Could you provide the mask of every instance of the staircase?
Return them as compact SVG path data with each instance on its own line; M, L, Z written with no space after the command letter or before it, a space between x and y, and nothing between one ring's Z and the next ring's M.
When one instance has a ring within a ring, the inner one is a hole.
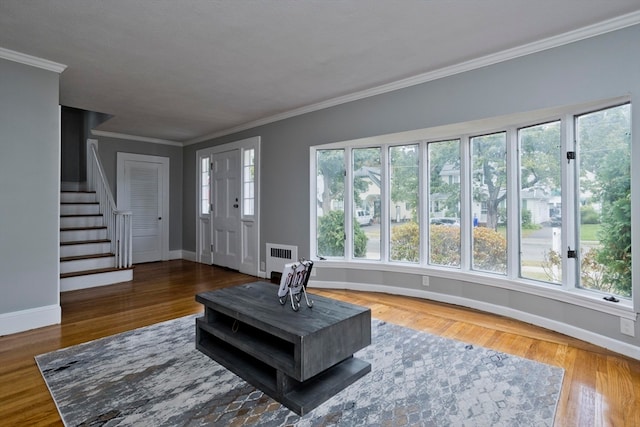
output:
M133 280L133 267L118 267L115 251L119 249L109 238L108 222L100 212L100 205L95 191L62 191L60 201L60 290L65 291L88 288Z

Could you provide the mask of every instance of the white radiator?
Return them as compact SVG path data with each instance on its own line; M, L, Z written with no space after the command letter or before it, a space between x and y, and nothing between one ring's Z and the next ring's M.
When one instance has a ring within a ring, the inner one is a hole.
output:
M297 246L267 243L266 246L266 277L271 278L273 272L281 274L284 268L285 264L297 261L298 259L298 250Z

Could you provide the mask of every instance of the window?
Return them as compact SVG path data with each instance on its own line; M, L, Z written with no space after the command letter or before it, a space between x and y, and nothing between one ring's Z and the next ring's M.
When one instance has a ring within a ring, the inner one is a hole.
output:
M324 257L345 257L345 237L344 193L345 175L344 150L318 150L316 164L317 175L316 179L317 185L317 228L316 232L317 238L317 255Z
M209 157L201 158L201 162L200 187L200 214L205 215L209 214L210 210L210 161Z
M381 243L380 226L381 207L380 203L381 195L381 169L380 148L365 148L352 150L352 177L354 208L353 237L353 258L381 260L380 241Z
M472 247L472 268L476 270L506 274L507 256L506 223L507 175L506 146L506 131L498 133L470 138L472 158L472 209L474 216L479 221L474 220ZM487 207L483 213L482 204Z
M435 142L428 144L429 182L429 248L429 264L456 267L460 266L461 231L460 226L460 140L456 140Z
M420 259L420 238L418 213L419 191L419 148L417 144L389 147L389 154L390 195L389 202L389 227L391 231L390 246L390 260L417 263Z
M562 266L559 261L562 256L561 233L561 202L562 198L561 181L561 121L553 122L522 128L518 131L520 162L519 192L520 196L520 277L558 284L562 282Z
M245 149L243 152L243 216L253 216L255 213L255 149Z
M490 286L494 280L545 296L550 292L564 292L559 298L583 302L585 297L604 305L603 296L613 294L629 307L633 293L631 257L632 244L631 231L631 104L621 99L533 112L523 121L524 114L454 125L445 129L411 131L312 148L312 176L317 190L312 199L316 220L311 239L316 245L315 256L351 262L375 261L396 271L423 269L431 274L458 274L473 275Z
M578 247L579 260L578 267L579 287L611 293L627 298L631 298L631 176L630 172L631 140L630 105L628 104L576 116L576 131L579 178L578 210L577 215L579 220L575 221L579 238Z

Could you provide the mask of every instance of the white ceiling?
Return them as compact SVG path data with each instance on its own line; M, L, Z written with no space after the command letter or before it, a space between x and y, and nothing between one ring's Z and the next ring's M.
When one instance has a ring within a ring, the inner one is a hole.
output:
M99 130L167 141L189 143L257 123L261 123L393 87L393 81L417 82L424 76L489 57L500 58L498 53L548 40L567 40L566 33L579 40L585 27L600 26L603 21L624 25L640 22L640 0L313 0L227 0L0 0L0 47L67 65L60 78L60 104L113 115Z

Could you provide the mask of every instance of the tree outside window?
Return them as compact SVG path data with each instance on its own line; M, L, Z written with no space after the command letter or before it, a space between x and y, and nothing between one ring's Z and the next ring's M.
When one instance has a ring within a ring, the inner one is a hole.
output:
M389 202L389 227L391 231L390 248L390 260L417 263L420 259L420 238L418 212L419 190L419 144L395 146L389 148L389 154L390 164L389 168L391 195Z
M506 260L507 242L504 230L506 215L507 182L506 139L506 131L493 134L477 136L470 139L472 157L472 198L474 206L486 205L486 212L480 220L482 227L473 227L473 246L472 263L473 269L497 273L506 274ZM502 231L497 230L499 225L503 226Z
M630 298L632 285L631 270L631 175L630 170L631 148L631 137L630 104L615 107L582 115L576 118L576 132L578 144L579 168L579 205L580 286Z
M561 202L562 198L561 179L561 121L556 121L519 129L518 133L520 149L520 272L521 277L557 284L562 282L562 266L558 262L548 266L548 261L559 255L561 251Z
M317 197L316 201L317 219L317 255L323 257L344 257L346 236L345 225L344 195L345 181L345 151L341 149L335 150L321 150L317 151L316 167L317 171ZM359 227L354 227L354 249L354 256L361 257L366 253L367 237ZM353 224L357 224L355 218Z

